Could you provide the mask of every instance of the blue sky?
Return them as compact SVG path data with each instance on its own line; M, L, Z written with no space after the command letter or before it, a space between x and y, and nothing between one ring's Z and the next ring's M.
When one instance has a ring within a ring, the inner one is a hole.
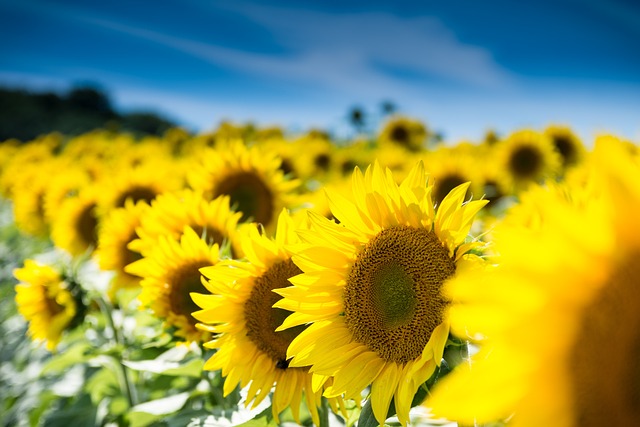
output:
M552 123L569 124L589 142L596 132L611 132L640 141L640 4L636 0L442 1L220 1L186 0L178 1L0 0L0 85L62 90L81 82L95 82L108 91L115 105L123 109L154 109L190 128L202 131L215 127L222 119L280 125L295 131L317 126L340 132L346 128L346 112L356 104L375 116L382 100L392 100L404 114L424 120L429 126L444 133L448 140L479 139L488 127L506 133L525 126L543 127Z

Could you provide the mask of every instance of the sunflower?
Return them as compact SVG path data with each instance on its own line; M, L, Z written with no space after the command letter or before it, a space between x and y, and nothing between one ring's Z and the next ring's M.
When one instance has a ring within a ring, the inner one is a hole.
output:
M448 301L440 291L444 283L466 264L477 262L468 252L479 243L465 241L475 215L487 201L463 202L469 183L455 187L435 211L423 164L419 161L401 184L397 185L390 171L383 171L377 163L363 174L357 168L352 176L353 202L336 194L329 194L331 210L340 224L319 215L309 214L313 232L299 232L304 242L296 251L292 260L304 273L289 279L295 286L277 290L284 298L276 303L275 307L293 312L278 330L311 324L294 339L287 352L292 367L311 366L310 371L333 379L333 384L324 392L327 397L343 395L349 399L360 399L361 392L371 384L371 402L375 418L383 425L393 396L399 420L406 425L411 402L418 388L430 378L440 364L449 333Z
M44 238L49 234L49 224L45 215L44 202L49 182L50 176L55 173L50 164L44 162L40 164L23 165L20 177L15 180L12 189L13 212L16 224L21 231L30 235Z
M539 132L524 129L511 134L504 140L494 145L496 161L500 171L505 174L505 179L515 191L525 188L532 183L541 182L547 178L556 176L560 170L561 162L560 155L556 152L553 144L549 137Z
M388 144L400 146L411 151L421 151L426 143L428 134L427 129L424 124L420 121L401 116L397 116L392 118L385 123L379 134L379 142L381 146Z
M88 186L80 190L79 194L73 197L67 197L61 202L56 210L52 214L51 239L56 246L67 251L72 255L80 255L89 250L93 251L97 247L98 239L98 231L99 219L97 215L97 206L99 198L97 194L97 190L92 187Z
M106 215L112 209L124 207L127 200L134 202L143 201L149 203L162 193L172 191L176 191L184 187L184 179L182 169L173 162L165 158L154 160L148 160L144 163L136 166L131 166L130 162L134 162L135 157L124 156L116 163L110 173L105 173L96 185L104 192L99 204L99 216Z
M54 175L48 178L50 179L43 197L43 206L45 217L48 223L52 224L62 205L68 198L77 196L80 192L82 188L87 188L91 183L91 178L87 170L82 167L71 164L69 159L60 158L56 163L58 170L63 170L64 173Z
M272 231L275 226L277 216L281 209L290 207L293 192L299 185L299 181L287 179L279 168L281 161L274 152L264 151L257 147L249 148L239 141L232 141L225 147L208 151L203 155L198 166L193 167L192 171L188 176L189 183L194 190L204 192L206 197L212 200L222 195L228 195L231 200L231 207L243 214L241 221L252 220L263 225L268 231Z
M224 247L229 243L229 250L222 255L228 255L234 258L242 258L242 251L240 242L236 235L236 229L242 213L231 211L229 196L221 196L213 200L206 200L202 193L186 189L178 192L165 193L159 196L151 203L151 207L141 219L137 232L140 238L135 240L130 244L129 248L144 255L155 247L159 238L164 235L172 238L177 241L181 236L185 226L190 227L209 244L216 244L220 247Z
M228 395L238 384L242 387L249 385L247 403L252 401L255 408L275 386L272 402L273 415L277 422L279 414L289 406L294 417L299 424L299 410L303 393L314 423L319 424L318 408L323 390L317 390L312 387L312 375L306 367L289 367L286 353L288 345L305 327L299 327L280 332L274 331L290 312L272 307L281 297L272 290L289 286L288 279L300 273L298 267L292 262L290 253L286 247L299 241L294 231L298 227L284 210L278 218L275 240L268 238L254 226L247 227L242 244L247 255L246 261L228 260L200 270L210 280L205 284L212 295L192 293L193 300L203 309L192 314L201 321L203 329L217 334L216 339L204 345L218 350L205 364L204 369L211 370L221 369L225 377L224 394ZM335 410L340 399L330 399L330 403Z
M437 414L469 424L512 417L509 424L517 427L551 425L560 427L595 426L633 426L640 417L637 352L640 347L640 268L638 262L640 251L640 223L636 220L640 214L640 167L630 158L624 147L611 141L597 141L592 158L592 170L588 181L570 189L551 187L538 191L538 220L534 225L506 223L494 232L498 265L460 275L449 283L448 293L455 301L450 315L455 332L470 339L481 338L481 347L470 363L462 365L435 387L432 398L426 402Z
M195 329L196 320L190 314L200 308L191 300L190 292L206 292L202 283L199 269L214 265L219 261L219 248L218 244L209 245L206 241L201 239L199 234L189 227L185 227L181 236L178 240L168 236L159 236L155 244L143 258L125 267L127 273L138 276L142 278L141 285L142 290L138 298L141 303L141 308L149 308L158 318L163 319L166 329L175 328L174 335L190 342L200 342L210 339L211 333Z
M16 302L19 312L29 323L28 334L34 341L45 341L47 350L54 351L60 340L64 331L71 325L78 311L76 302L61 274L50 266L41 264L29 259L24 262L24 267L15 269L14 275L21 283L15 286L16 294Z
M544 132L552 141L556 151L560 154L563 169L574 166L582 161L586 154L586 150L581 140L569 127L553 125L546 128Z
M115 273L110 291L111 297L115 297L116 292L122 288L135 288L139 286L140 278L125 271L125 267L142 257L139 253L129 249L128 245L137 238L136 229L140 224L142 218L150 208L148 204L142 201L135 203L127 199L124 207L112 210L101 222L98 233L98 247L95 254L101 269L107 271L111 271Z
M466 182L471 183L464 198L467 199L474 195L477 197L482 194L478 163L475 156L471 152L464 149L455 149L447 147L441 147L434 151L429 153L425 158L425 165L430 178L433 182L433 190L432 195L433 201L437 204L441 203L451 190Z

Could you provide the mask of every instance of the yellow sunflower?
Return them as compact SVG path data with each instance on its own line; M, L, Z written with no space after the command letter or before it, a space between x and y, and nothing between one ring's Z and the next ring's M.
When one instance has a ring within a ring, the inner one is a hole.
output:
M449 283L448 293L454 300L451 317L455 332L470 339L482 338L481 348L470 364L462 365L435 387L432 398L426 402L437 414L466 424L487 422L511 417L510 426L555 426L559 427L636 426L640 415L638 400L638 349L640 345L640 265L637 258L640 253L640 187L640 169L622 145L602 141L597 143L593 154L593 170L588 183L565 190L555 186L538 192L538 220L534 225L506 223L494 234L498 265L459 276Z
M532 183L541 182L545 179L556 176L560 170L561 162L560 156L556 151L551 139L547 136L537 131L525 129L511 134L505 139L494 145L497 165L515 191L525 188Z
M286 353L288 345L305 327L299 327L280 332L274 331L290 312L272 307L281 297L272 290L289 286L288 279L300 273L286 247L299 241L295 233L297 226L284 210L279 216L275 239L268 238L254 226L248 227L242 244L247 255L246 261L229 260L201 270L202 274L210 279L205 285L212 295L192 293L193 300L203 309L192 314L201 321L203 329L218 334L215 339L204 346L218 350L206 363L204 368L208 370L221 370L226 379L224 385L224 395L229 394L238 384L242 387L249 385L247 402L253 401L254 408L275 388L272 400L272 411L277 422L279 414L289 406L296 421L300 422L299 411L303 394L314 423L319 424L318 408L323 392L312 388L312 375L306 367L289 367ZM340 399L330 399L334 411Z
M202 284L200 270L202 268L214 265L219 261L219 248L218 244L209 245L206 241L201 239L199 234L189 227L185 227L179 240L169 236L159 236L154 245L143 258L125 267L127 273L138 276L142 278L141 285L142 290L138 298L142 304L141 308L149 308L158 318L162 319L167 329L175 328L174 335L190 342L201 342L210 339L211 335L208 331L202 331L195 328L196 321L190 314L200 308L191 300L190 292L205 292L206 290Z
M110 296L114 298L119 288L135 288L139 286L140 278L125 271L125 267L142 257L139 253L129 249L128 245L137 238L136 229L140 224L142 218L151 207L142 200L134 204L131 200L127 200L124 207L112 210L107 216L103 218L98 231L98 247L95 253L101 270L113 271L115 275L111 284Z
M275 153L261 150L260 147L246 147L242 142L233 141L228 144L215 150L207 151L200 160L200 164L192 168L192 172L188 176L189 183L194 190L204 192L206 197L212 200L222 195L229 195L232 208L243 213L242 221L252 220L263 225L268 231L272 231L275 226L278 213L284 208L289 208L293 199L292 192L296 190L300 181L287 179L279 168L281 160Z
M66 251L75 256L84 254L88 250L94 251L97 246L98 240L98 231L99 219L97 213L97 206L99 198L94 188L88 186L80 190L80 193L72 197L66 197L52 214L51 239L56 246Z
M238 223L242 214L231 210L229 196L221 196L213 200L206 200L202 193L187 189L177 192L165 193L159 196L151 203L151 207L142 218L137 233L140 238L135 240L130 244L129 248L144 255L155 247L158 240L161 236L167 236L176 240L180 238L185 226L190 227L209 244L217 244L221 248L229 244L229 249L223 255L235 258L241 258L243 254L240 242L236 234Z
M28 335L35 341L46 342L47 350L54 351L60 340L63 333L69 326L78 312L76 302L71 292L67 289L68 283L64 281L60 273L50 266L37 263L36 261L28 259L24 262L24 267L15 269L13 276L21 282L15 287L16 293L16 302L19 312L29 323Z
M544 132L552 141L556 151L560 154L563 169L576 165L582 161L586 154L586 150L580 138L567 126L552 125L547 127Z
M420 151L424 149L427 141L428 132L426 126L420 121L401 116L397 116L388 120L380 131L379 140L380 145L383 146L388 144L400 146L411 151Z
M466 150L447 147L442 146L424 157L425 165L429 177L433 182L433 190L432 195L433 201L437 204L441 203L451 190L466 182L471 182L464 199L472 197L479 198L483 193L481 186L481 179L479 174L480 166L477 161L477 156Z
M464 202L469 183L456 187L435 210L423 164L419 161L401 184L397 185L390 171L383 171L377 163L363 174L356 168L352 178L353 196L351 200L335 194L328 195L332 212L341 224L310 213L312 232L298 232L304 242L295 252L293 260L303 273L289 279L295 286L277 290L284 298L276 303L275 307L293 312L278 330L311 324L294 339L287 352L292 367L311 366L310 371L333 379L333 384L324 392L327 397L343 395L347 398L359 400L362 391L371 384L371 402L375 418L383 425L393 397L399 420L406 425L412 400L418 388L430 378L440 364L449 333L448 301L441 293L442 285L467 264L476 262L476 256L468 253L478 242L465 242L475 215L487 201Z
M96 185L103 192L99 205L99 215L104 216L112 209L124 207L127 200L134 202L143 201L149 203L159 195L165 192L174 191L184 188L184 179L182 169L167 159L149 160L142 164L135 166L128 164L134 160L124 155L111 170L111 173L105 173Z

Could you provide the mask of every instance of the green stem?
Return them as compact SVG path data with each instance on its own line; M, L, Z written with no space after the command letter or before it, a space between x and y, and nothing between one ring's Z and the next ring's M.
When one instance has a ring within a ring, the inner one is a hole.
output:
M321 405L319 409L319 427L329 427L329 414L330 410L327 398L323 396L321 399Z
M129 375L129 372L127 368L122 362L123 361L122 352L120 349L124 349L124 340L120 332L121 332L116 326L112 314L113 310L109 302L105 301L102 297L98 296L96 300L108 323L108 326L112 329L114 341L119 350L118 353L118 358L114 357L115 361L118 366L121 380L121 388L127 400L130 408L136 405L137 399L136 392Z

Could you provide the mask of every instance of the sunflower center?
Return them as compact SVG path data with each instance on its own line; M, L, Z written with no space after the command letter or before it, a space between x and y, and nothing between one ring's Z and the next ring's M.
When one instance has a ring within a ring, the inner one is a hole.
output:
M133 186L122 193L115 203L115 207L124 207L127 199L131 199L135 204L139 201L143 201L150 202L155 199L157 195L156 191L151 188L143 186Z
M250 172L240 172L227 177L217 186L214 198L224 194L229 195L232 205L239 211L243 213L241 221L246 221L250 218L259 223L266 225L270 223L273 215L273 194L261 178L254 173Z
M636 425L640 415L640 362L638 358L640 351L640 289L637 285L640 280L640 265L637 260L640 253L635 253L619 265L592 303L586 308L576 342L569 359L572 367L571 377L577 426L627 426Z
M554 145L556 149L560 154L563 162L563 166L567 166L576 163L576 151L575 146L572 142L569 137L565 136L557 136L553 138Z
M420 357L434 330L441 322L449 302L441 293L442 284L455 273L455 262L433 231L404 225L383 230L368 243L358 255L350 271L344 291L344 310L345 322L356 341L364 344L386 361L403 364Z
M331 160L330 156L326 153L322 153L317 155L314 157L314 165L320 169L324 171L328 171L330 166Z
M509 163L509 167L513 175L522 179L533 179L537 175L539 170L542 165L542 155L535 147L529 146L521 146L512 153Z
M295 176L295 168L293 162L289 159L285 158L281 158L281 163L279 168L283 173L284 175L288 175Z
M409 137L410 135L408 130L405 126L397 125L391 130L390 135L390 139L403 145L408 145L409 141Z
M434 193L433 198L436 203L440 204L445 197L449 194L449 192L458 186L468 181L461 176L455 173L451 173L453 174L446 175L436 181L434 187Z
M78 235L86 247L96 247L98 238L97 233L98 220L95 215L95 209L96 205L94 203L84 207L77 219L76 226L76 230L78 231Z
M273 289L289 287L291 284L288 279L303 272L290 260L277 262L262 275L255 280L254 287L244 307L247 331L247 337L263 352L271 357L277 368L286 369L288 365L286 355L287 348L296 336L304 330L306 326L300 326L277 332L275 330L291 312L281 309L271 307L283 297L273 292Z
M217 244L221 247L224 242L225 237L220 231L214 228L200 225L192 225L190 226L197 235L209 245Z
M186 317L193 326L197 323L196 319L190 314L201 309L200 308L190 297L191 292L203 293L207 292L201 281L201 277L200 268L212 265L207 261L195 261L182 266L173 272L169 277L167 283L170 289L168 297L171 311L176 314L182 315Z

